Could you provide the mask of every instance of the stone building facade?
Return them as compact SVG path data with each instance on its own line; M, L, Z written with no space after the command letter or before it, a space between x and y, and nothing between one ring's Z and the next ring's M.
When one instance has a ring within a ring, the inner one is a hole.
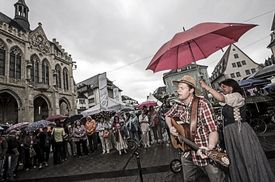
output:
M76 113L75 97L73 74L73 61L71 57L54 38L51 42L48 40L40 22L34 30L30 29L28 18L29 9L24 0L19 0L15 5L15 16L13 19L0 12L0 123L14 123L26 121L30 122L39 120L55 114L71 115Z

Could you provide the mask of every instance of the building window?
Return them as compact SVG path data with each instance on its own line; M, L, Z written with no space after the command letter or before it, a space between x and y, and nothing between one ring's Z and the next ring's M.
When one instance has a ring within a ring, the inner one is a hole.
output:
M253 67L251 70L251 73L255 73L256 71L255 67L254 69Z
M49 85L49 65L47 60L43 60L42 65L42 83L45 84Z
M0 75L5 75L5 53L6 51L4 49L0 48Z
M67 91L69 90L68 73L68 72L67 68L64 68L63 71L63 82L64 90Z
M236 63L232 63L232 67L235 68L236 67Z
M239 58L238 54L234 54L234 58L236 59Z
M56 86L57 88L61 88L61 69L60 65L57 64L55 68L56 76Z
M236 77L241 77L241 76L240 72L236 72Z
M36 61L35 64L35 68L34 79L35 83L39 83L39 61Z
M85 100L81 100L83 99L79 100L80 105L81 104L85 104Z
M250 75L251 74L250 70L245 70L246 75Z
M246 61L244 60L241 61L242 65L246 65Z
M237 66L240 67L242 66L240 62L237 62Z
M94 94L94 93L93 89L89 89L88 92L88 96L90 96Z
M234 51L235 51L235 48L231 49Z
M37 55L32 55L31 58L31 66L32 64L31 71L31 81L35 83L38 83L39 81L39 59Z
M235 78L235 74L233 73L230 74L231 78Z
M12 78L21 79L21 62L22 54L20 49L16 47L15 47L11 49L10 56L10 62L9 77Z
M89 101L89 105L90 104L95 102L95 99L93 98L91 98L87 101Z

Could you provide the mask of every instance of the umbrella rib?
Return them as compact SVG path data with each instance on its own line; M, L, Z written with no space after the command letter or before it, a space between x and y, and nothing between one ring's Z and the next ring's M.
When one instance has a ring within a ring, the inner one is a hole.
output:
M206 59L206 57L207 57L202 50L195 40L192 41L196 44L200 51ZM192 52L192 54L193 54L193 53Z
M179 54L179 46L177 46L177 55L176 53L177 57L177 68L179 68L179 57L178 59L179 55L178 52Z

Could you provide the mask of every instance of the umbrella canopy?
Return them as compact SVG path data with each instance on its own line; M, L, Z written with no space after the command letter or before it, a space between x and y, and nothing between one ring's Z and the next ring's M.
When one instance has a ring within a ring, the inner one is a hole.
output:
M1 127L5 130L7 130L10 126L6 124L0 123L0 127Z
M47 118L45 119L48 121L62 120L67 118L67 116L60 115L56 114L58 115L54 115L50 116Z
M64 122L67 124L73 124L75 121L80 119L84 117L83 116L82 114L75 114L77 115L73 115L65 119Z
M132 107L130 106L126 106L121 109L119 110L122 112L127 112L134 111L135 110L133 106Z
M55 122L53 122L46 120L38 120L40 121L36 121L31 123L26 127L26 131L31 132L31 131L35 131L41 128L43 128L49 126L54 126L56 125Z
M270 80L260 79L249 79L245 80L241 80L239 81L239 85L243 88L251 88L257 86L264 86L269 83L270 83Z
M269 65L271 66L267 66L255 73L254 78L262 79L267 78L269 78L275 75L275 65Z
M222 23L208 22L206 23L201 23L186 31L177 33L172 39L164 44L158 51L153 58L149 64L146 69L150 69L154 72L171 69L176 69L181 68L194 62L201 59L206 58L213 53L222 48L233 43L237 42L242 35L257 25L251 24L227 23Z
M264 87L263 86L263 90L264 90L268 93L275 93L275 83L271 83L269 84Z
M101 108L100 105L100 104L96 105L95 106L88 109L80 113L84 116L84 117L97 114L104 113L109 113L116 112L116 110L110 109L109 108L105 109Z
M29 125L29 122L21 122L23 123L18 123L10 126L6 131L8 132L12 130L19 130L23 129Z
M153 101L146 101L144 102L139 105L138 106L139 109L142 109L146 106L147 107L153 106L157 106L158 105L157 102Z

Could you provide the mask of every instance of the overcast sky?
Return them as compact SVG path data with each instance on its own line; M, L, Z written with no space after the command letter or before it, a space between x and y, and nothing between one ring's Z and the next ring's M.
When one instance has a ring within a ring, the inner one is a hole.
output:
M266 48L270 41L270 30L274 14L275 4L275 0L209 0L205 1L201 0L155 0L26 0L29 10L29 21L31 25L31 29L35 29L40 21L48 39L56 38L66 51L72 55L73 60L77 62L77 68L74 72L74 78L77 83L102 72L107 72L107 77L123 90L122 94L136 99L140 102L146 100L146 96L160 86L164 86L162 78L163 72L153 74L151 70L145 70L151 59L158 49L176 33L182 31L182 27L188 29L197 24L203 22L219 22L252 23L260 25L243 35L236 45L240 48L257 63L263 63L265 59L271 55L271 50ZM223 51L218 51L205 60L198 61L198 64L207 65L209 76L216 64L223 55ZM10 17L14 18L14 4L18 0L0 0L0 11Z

